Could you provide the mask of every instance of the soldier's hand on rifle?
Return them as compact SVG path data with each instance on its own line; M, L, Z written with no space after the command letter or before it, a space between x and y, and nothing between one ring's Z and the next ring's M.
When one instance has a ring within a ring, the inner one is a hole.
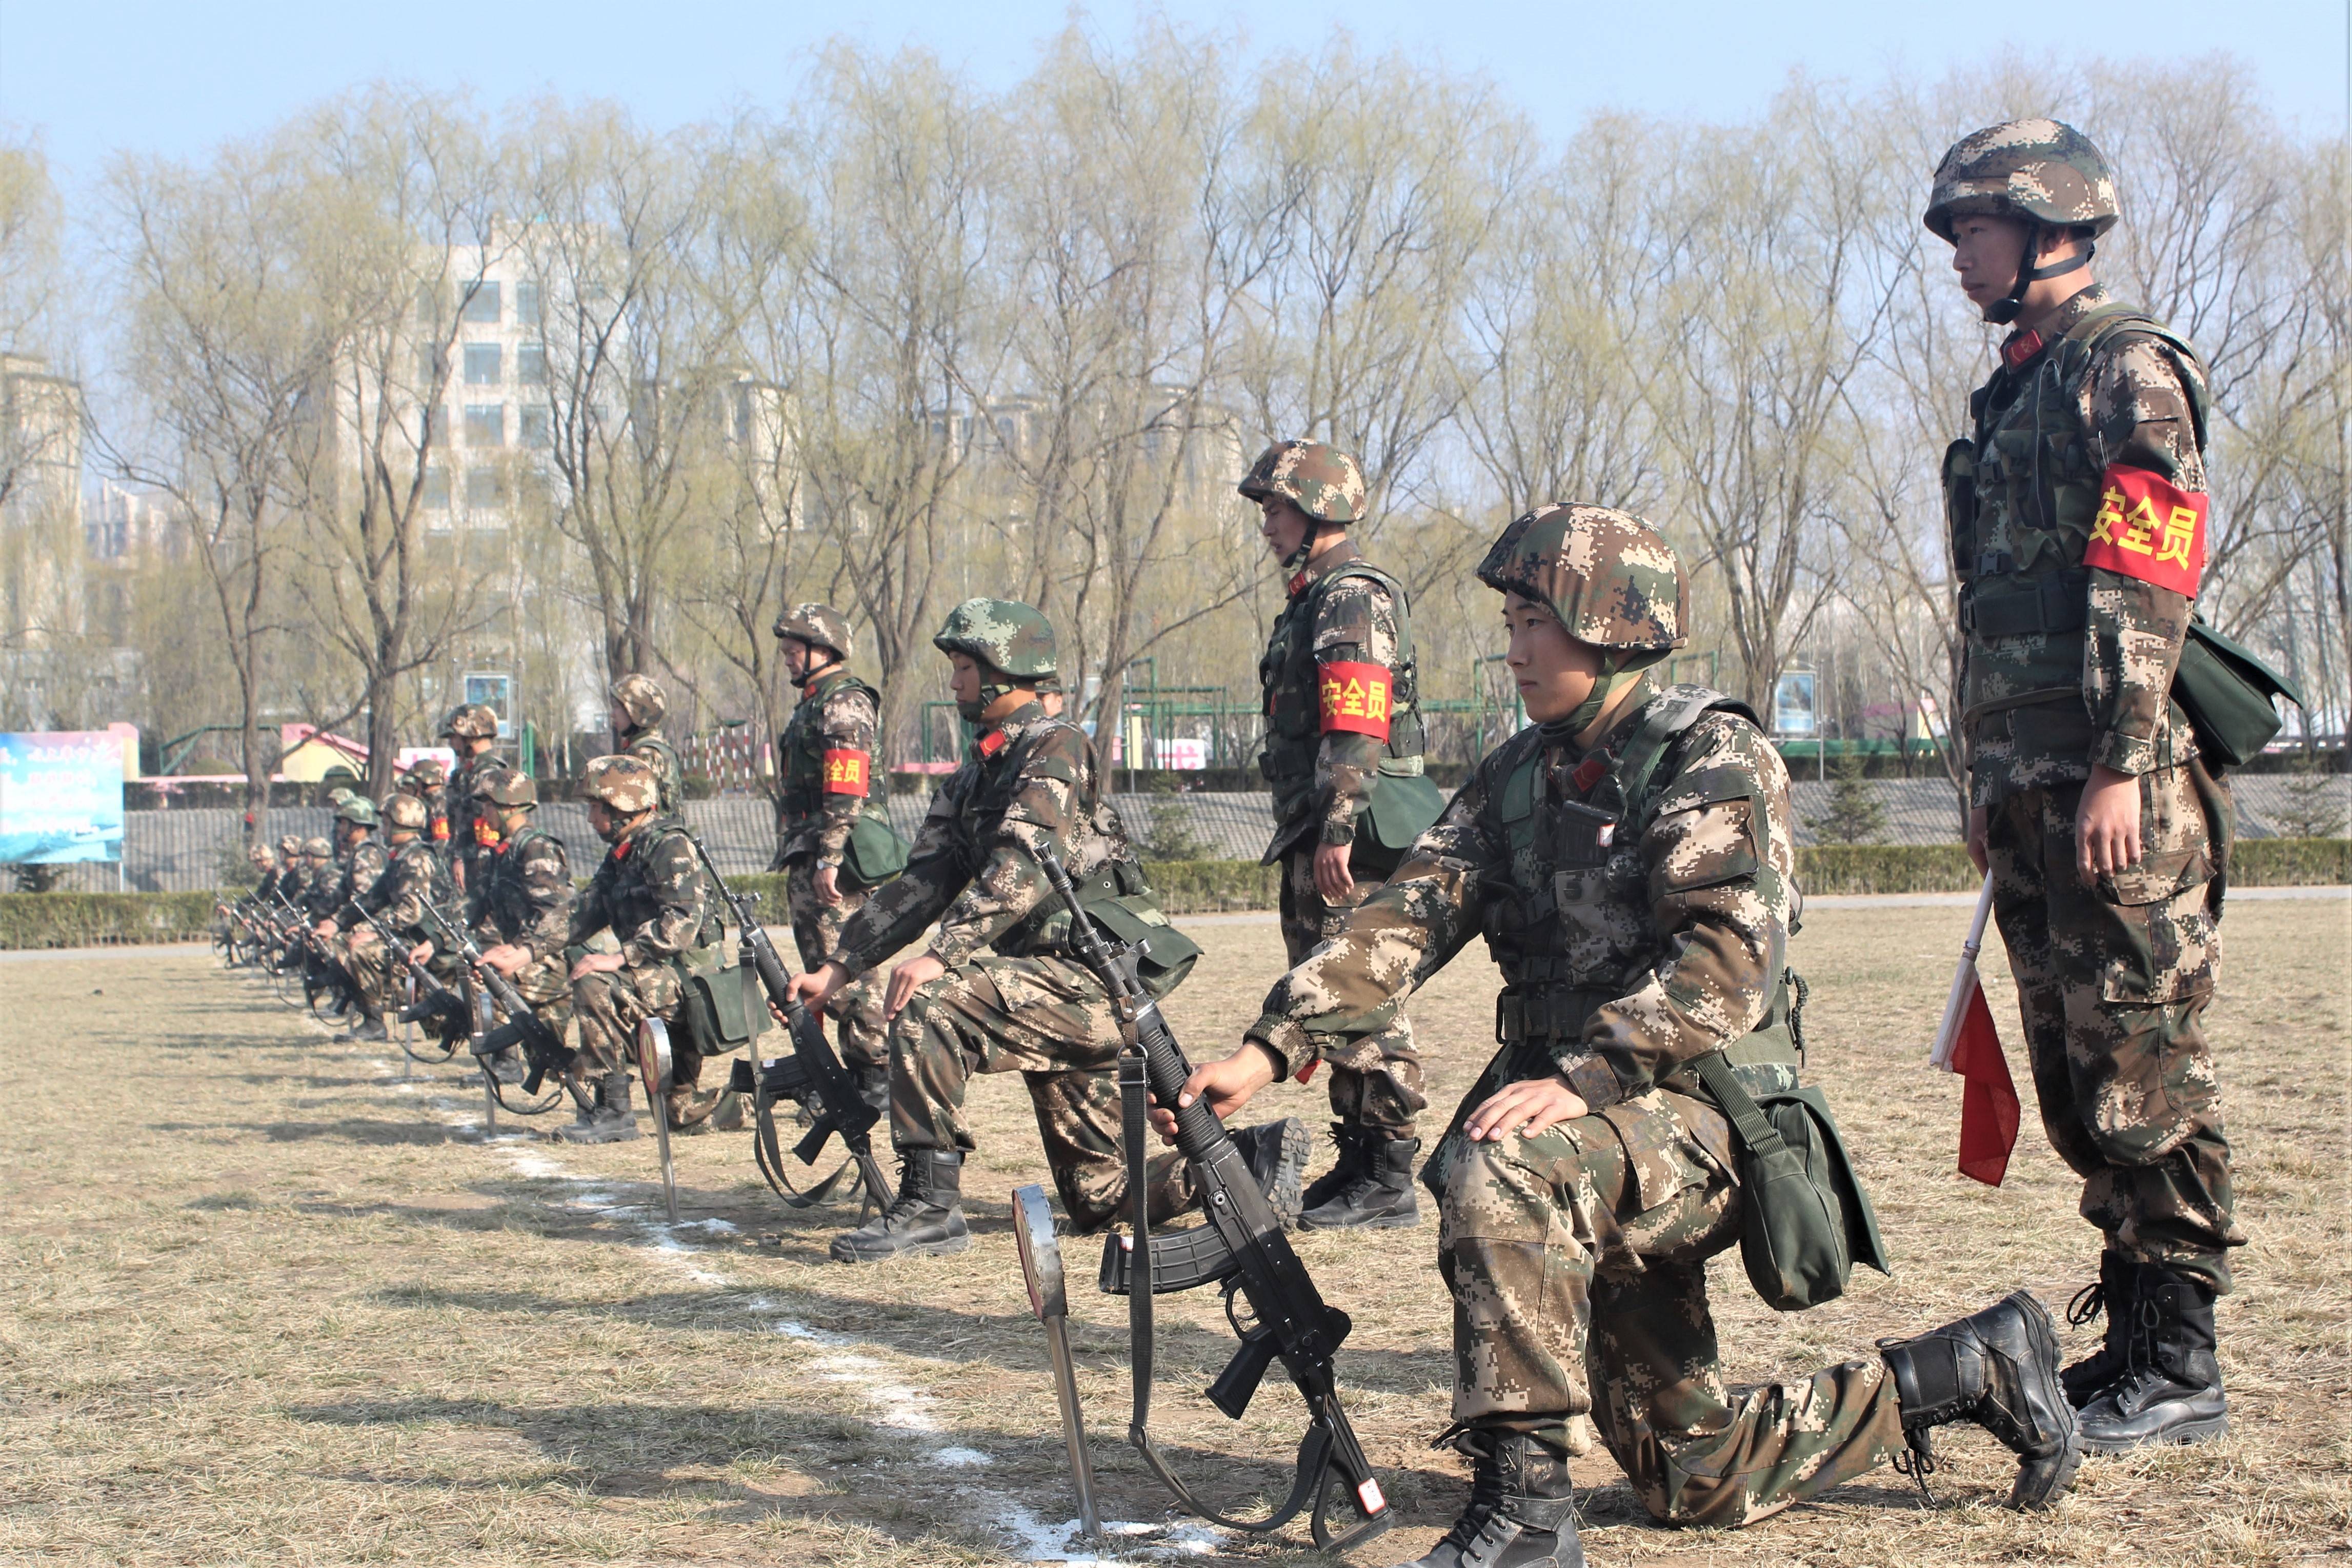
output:
M838 868L829 865L817 868L812 883L822 903L829 906L838 904L843 898L838 889Z
M1342 903L1352 894L1354 884L1349 865L1352 845L1325 845L1318 847L1314 858L1314 879L1318 890L1327 903Z
M412 965L423 966L431 957L434 950L432 942L427 940L417 942L408 952L408 961Z
M1589 1114L1589 1108L1563 1078L1554 1076L1512 1083L1472 1110L1464 1127L1471 1140L1498 1141L1514 1133L1532 1136L1556 1124Z
M2099 875L2112 875L2134 866L2141 858L2141 797L2137 778L2095 763L2080 799L2076 822L2077 868L2084 884L2093 883Z
M332 919L320 919L312 929L312 934L320 940L325 941L338 934L338 929Z
M840 963L829 961L814 970L793 976L788 986L788 996L820 1013L847 981L848 972ZM771 1006L782 1022L782 1013L772 1001Z
M620 953L592 953L583 955L571 971L570 979L576 981L596 973L615 972L625 967L627 960Z
M510 978L529 963L530 955L528 949L514 943L500 943L481 953L480 961L483 966L493 970L504 976Z
M1255 1042L1246 1040L1232 1056L1194 1068L1179 1096L1180 1109L1205 1097L1211 1110L1223 1120L1243 1108L1257 1090L1276 1079L1277 1067L1269 1052ZM1174 1142L1178 1127L1173 1110L1155 1105L1150 1113L1155 1129L1164 1142Z
M907 1004L919 987L946 973L947 966L934 952L926 952L898 965L892 972L886 994L884 1008L886 1018L895 1018Z

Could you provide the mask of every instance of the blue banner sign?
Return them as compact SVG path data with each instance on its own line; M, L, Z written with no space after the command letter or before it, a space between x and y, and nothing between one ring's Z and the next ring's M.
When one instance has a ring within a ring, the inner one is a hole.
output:
M124 742L119 733L101 731L0 733L0 864L51 864L121 860L123 839Z

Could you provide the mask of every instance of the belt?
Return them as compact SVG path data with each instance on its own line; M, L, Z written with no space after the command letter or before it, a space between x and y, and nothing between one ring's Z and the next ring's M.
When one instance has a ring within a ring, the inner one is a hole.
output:
M1495 1038L1498 1043L1510 1044L1525 1040L1570 1037L1580 1035L1593 1011L1618 994L1612 987L1572 986L1548 986L1525 990L1507 988L1496 996Z

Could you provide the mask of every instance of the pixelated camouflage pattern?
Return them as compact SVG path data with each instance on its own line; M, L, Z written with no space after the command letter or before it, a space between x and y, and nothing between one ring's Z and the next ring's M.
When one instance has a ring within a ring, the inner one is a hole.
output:
M565 946L580 946L600 931L609 929L620 942L622 955L630 971L672 966L718 938L717 924L707 883L695 850L679 824L656 817L634 826L613 844L574 906Z
M444 804L450 837L444 852L460 881L467 881L481 847L475 842L474 823L478 816L496 815L483 812L475 790L479 779L493 773L518 771L494 746L477 755L462 755L444 791Z
M340 824L350 824L373 828L380 825L379 814L373 803L363 796L352 795L338 804L335 813L335 820Z
M664 815L675 815L682 809L686 798L683 763L676 749L659 734L649 731L633 731L622 737L621 754L634 758L653 771L656 784L656 809Z
M2194 408L2203 398L2203 370L2195 358L2143 331L2115 331L2093 352L2063 335L2112 299L2097 285L2070 297L2040 329L2052 346L2018 371L2003 365L1977 396L1980 415L1973 445L1972 503L1955 499L1951 512L1954 562L1967 598L2018 588L2061 571L2088 570L2084 628L1986 637L1966 611L1960 705L1975 805L1990 805L2011 790L2085 781L2094 763L2135 774L2179 764L2197 754L2193 732L2168 698L2194 602L2170 588L2083 563L2099 503L2100 476L2110 464L2147 468L2188 491L2208 489ZM1986 556L2005 551L2015 562L2010 574L1981 574Z
M349 848L339 877L333 879L331 889L322 904L314 907L322 918L337 919L339 924L349 924L341 918L355 901L364 897L383 874L390 858L383 843L370 836Z
M1392 1140L1414 1137L1417 1113L1425 1107L1424 1073L1410 1021L1401 1007L1388 1026L1361 1037L1334 1043L1327 1058L1330 1064L1328 1093L1333 1113L1344 1121L1360 1121ZM1347 915L1381 884L1368 873L1357 876L1349 898L1336 906L1325 900L1314 879L1315 846L1310 842L1283 855L1278 917L1289 963L1295 966L1343 927Z
M661 723L667 711L666 692L656 680L641 673L632 672L613 682L608 690L610 700L625 714L635 731L648 730Z
M2074 830L2081 784L2024 789L2007 795L1989 813L1987 838L1998 923L2016 977L2027 1052L2045 1130L2056 1152L2084 1182L2079 1211L2123 1256L2200 1275L2221 1291L2231 1288L2228 1250L2245 1243L2233 1217L2231 1153L2213 1054L2200 1025L2221 963L2220 920L2232 819L2227 787L2196 763L2141 774L2143 855L2137 866L2085 887L2075 867Z
M988 948L1013 957L1064 944L1069 918L1056 902L1034 857L1049 847L1080 882L1114 862L1135 862L1134 851L1114 806L1100 795L1095 754L1084 732L1033 701L1023 705L995 728L1005 742L986 755L977 747L935 795L901 876L876 889L845 925L832 957L856 974L870 968L918 937L935 919L940 927L930 950L952 969Z
M1326 589L1320 585L1343 567L1368 563L1351 542L1342 542L1316 555L1293 579L1293 589L1276 622L1259 668L1266 732L1258 764L1272 791L1276 829L1265 857L1269 865L1287 844L1312 829L1317 843L1352 843L1358 816L1369 805L1383 756L1420 755L1423 731L1409 691L1398 693L1390 743L1349 731L1322 731L1318 667L1340 660L1375 663L1399 673L1412 659L1396 595L1380 579L1349 573Z
M585 1080L632 1070L636 1028L645 1018L658 1017L670 1024L677 1020L684 1002L683 978L669 967L657 965L593 973L570 983L572 1014L577 1021L581 1061L575 1064L574 1074ZM671 1029L673 1081L684 1079L690 1062L698 1079L699 1057L689 1056L685 1028Z
M623 753L593 759L584 769L580 793L588 799L602 802L625 818L656 810L659 803L659 782L656 769L639 758Z
M954 607L932 641L942 653L961 653L1006 676L1024 679L1057 674L1055 637L1049 621L1032 606L1016 601L973 597Z
M535 783L530 776L513 769L494 767L477 771L470 794L473 799L499 807L502 810L537 805L538 796Z
M338 913L337 923L347 931L364 923L360 910L373 915L394 932L418 941L427 937L425 907L441 897L441 864L429 843L413 837L395 847L363 845L362 849L373 848L383 857L381 868L365 887L354 890L346 908Z
M887 788L869 767L869 795L864 797L824 790L823 754L826 750L855 750L878 760L878 693L845 670L835 669L805 686L778 742L784 780L778 805L779 868L802 860L813 866L839 866L852 830L861 815L882 812Z
M463 739L494 739L499 731L496 713L485 704L463 704L452 710L443 725L441 734Z
M404 793L395 795L387 799L382 812L383 821L387 827L413 832L421 830L428 824L427 810L425 803L415 795Z
M1310 519L1328 524L1351 524L1364 520L1368 500L1367 483L1354 457L1320 442L1292 439L1276 442L1263 451L1236 488L1240 494L1256 502L1276 496L1287 500Z
M277 850L281 858L289 859L303 853L302 840L297 836L289 834L281 837L277 842Z
M1955 238L1955 220L1965 216L1993 216L2066 226L2087 226L2102 236L2120 216L2117 193L2106 161L2088 138L2070 125L2050 119L2032 118L2007 121L1972 132L1951 146L1936 170L1930 205L1922 217L1926 226L1948 242Z
M839 887L837 901L827 904L815 888L816 861L796 858L787 869L787 911L803 970L814 970L831 955L848 920L866 900L867 889ZM856 972L827 1006L827 1015L838 1022L837 1039L845 1060L877 1075L887 1070L889 1047L887 1024L882 1011L887 988L877 971Z
M429 757L419 760L403 773L398 787L423 795L440 789L448 783L449 768L436 758Z
M301 850L304 856L318 860L331 859L334 854L334 847L331 839L324 837L314 836L302 843Z
M1647 1510L1664 1523L1734 1527L1756 1521L1873 1469L1903 1447L1899 1409L1884 1362L1874 1353L1797 1379L1732 1392L1723 1379L1706 1287L1706 1262L1738 1241L1743 1198L1727 1159L1731 1132L1722 1114L1700 1100L1654 1089L1596 1115L1473 1147L1455 1165L1443 1203L1439 1258L1456 1306L1454 1420L1501 1424L1588 1415Z
M478 861L482 872L467 889L467 923L478 946L485 948L509 943L528 948L532 960L511 978L517 989L539 1014L558 1025L570 1009L570 990L565 950L576 893L562 841L532 826L486 850Z
M1507 524L1475 571L1480 581L1491 588L1549 605L1570 636L1601 647L1660 651L1685 646L1690 624L1687 578L1675 553L1652 525L1629 513L1594 506L1549 503Z
M845 663L855 657L855 644L846 616L834 607L819 603L811 602L796 605L780 616L772 629L777 637L790 637L807 643L830 648Z

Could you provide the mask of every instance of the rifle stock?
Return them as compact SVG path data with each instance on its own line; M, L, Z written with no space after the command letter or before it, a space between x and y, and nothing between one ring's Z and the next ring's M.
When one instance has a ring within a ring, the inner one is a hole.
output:
M564 1045L560 1036L539 1016L509 978L484 962L482 952L471 935L430 902L424 907L449 945L507 1016L507 1023L482 1035L471 1047L477 1058L490 1058L520 1044L530 1069L523 1084L524 1093L536 1096L549 1073L568 1074L578 1054Z

